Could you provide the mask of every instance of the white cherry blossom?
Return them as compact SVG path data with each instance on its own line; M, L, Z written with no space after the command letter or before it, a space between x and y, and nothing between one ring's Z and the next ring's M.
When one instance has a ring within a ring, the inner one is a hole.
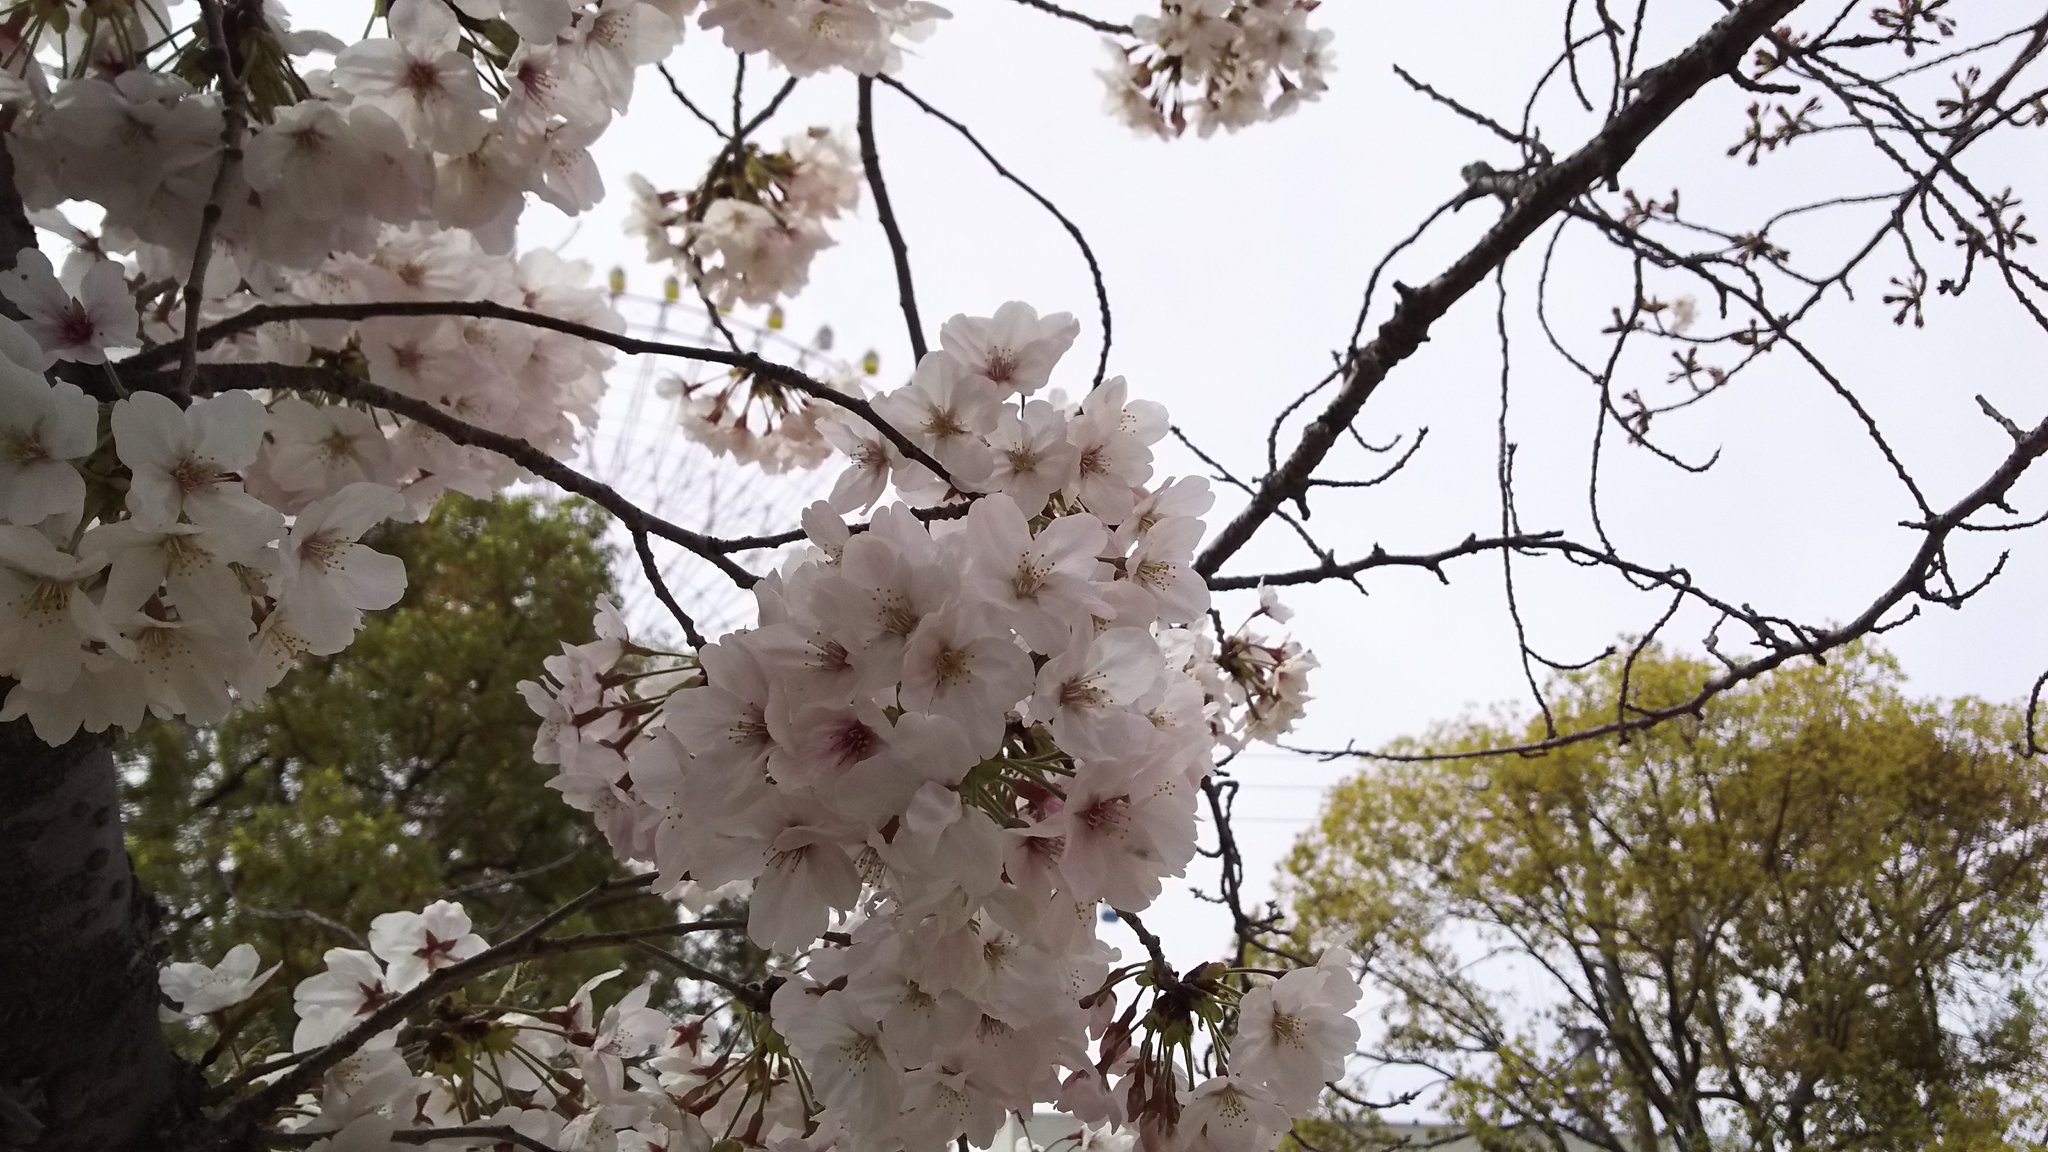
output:
M433 972L475 955L488 947L482 937L472 932L470 919L460 904L443 900L434 902L420 912L395 912L383 914L371 921L369 940L371 952L388 965L387 978L392 988L403 993Z
M362 611L390 607L403 593L406 583L402 562L358 542L365 531L398 513L403 502L393 489L369 483L354 483L300 511L280 547L276 584L279 603L292 614L304 639L317 654L338 651L349 643L359 624Z
M59 283L49 259L33 247L16 253L14 269L0 274L0 293L23 312L22 325L50 359L96 364L106 361L106 350L137 347L138 320L134 302L128 291L125 268L106 259L90 264L82 275L75 295Z
M0 522L31 526L49 517L82 514L87 489L76 465L94 451L97 441L98 406L75 385L64 381L52 384L9 359L0 359Z
M260 958L253 945L242 943L231 948L215 966L191 962L176 962L166 965L159 974L159 986L165 997L178 1005L174 1016L204 1016L219 1012L244 1002L274 974L281 965L274 965L259 972Z

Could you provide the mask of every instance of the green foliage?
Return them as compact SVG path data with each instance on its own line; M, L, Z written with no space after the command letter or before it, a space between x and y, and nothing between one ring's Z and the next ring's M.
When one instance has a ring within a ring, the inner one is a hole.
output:
M327 948L354 946L373 916L447 897L463 901L481 933L494 941L615 872L611 856L587 816L563 804L530 754L538 722L514 689L562 644L590 639L593 601L613 588L601 519L581 503L448 497L425 524L395 526L374 543L407 564L409 590L394 610L371 614L355 643L339 656L305 661L264 699L208 731L152 721L125 746L129 839L138 873L165 905L169 954L213 962L237 942L253 942L267 963L282 961L255 1027L290 1037L292 984L320 968ZM669 914L660 902L640 897L580 914L564 931L654 923ZM618 959L595 954L548 970L538 995L564 998L583 979Z
M1973 701L1909 700L1893 662L1867 650L1849 650L1822 666L1788 669L1715 700L1704 713L1621 739L1583 743L1538 756L1496 755L1376 767L1343 785L1288 861L1286 885L1307 935L1355 947L1388 1003L1382 1055L1444 1078L1443 1108L1477 1133L1570 1132L1608 1149L2008 1148L2041 1125L2042 1029L2032 979L2048 852L2048 769L2012 752L2021 720L2012 710ZM1625 674L1617 661L1557 678L1547 689L1559 730L1611 722L1624 695L1650 706L1687 699L1714 668L1652 650ZM1442 725L1398 752L1474 753L1542 739L1544 727L1494 716Z

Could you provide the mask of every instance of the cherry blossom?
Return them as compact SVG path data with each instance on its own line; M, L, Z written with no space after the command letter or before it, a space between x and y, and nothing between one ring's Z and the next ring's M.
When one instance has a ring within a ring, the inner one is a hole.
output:
M381 609L395 603L406 587L402 562L359 543L362 533L398 512L403 502L393 489L369 483L354 483L300 511L280 547L277 587L279 603L292 614L306 642L317 652L338 651L352 639L364 609Z
M172 400L154 393L141 393L115 403L111 419L118 454L131 473L126 506L136 518L155 524L173 524L186 513L196 520L260 519L269 511L242 489L239 474L255 460L263 436L265 412L250 393L234 392L196 402L188 409L180 409Z
M75 297L60 284L47 257L33 248L17 252L13 270L0 275L0 293L23 312L22 325L50 359L96 364L104 362L109 348L131 348L137 345L137 313L127 287L125 269L111 261L98 261L88 266L80 280Z
M248 1000L281 966L276 964L259 972L260 958L254 946L244 943L233 946L215 967L191 962L175 962L165 966L159 974L159 986L165 997L177 1005L176 1013L165 1010L169 1016L208 1016Z
M414 986L432 972L479 953L487 946L481 937L470 931L470 920L460 905L444 900L430 904L421 912L388 912L372 921L369 938L371 952L388 964L386 978L393 989L401 992Z
M1081 324L1013 301L984 316L952 316L904 380L840 374L835 397L750 368L675 384L687 435L768 472L845 458L830 497L805 513L805 538L757 581L753 625L684 649L633 635L615 605L597 605L597 638L552 657L520 691L542 720L533 755L564 802L589 815L620 864L680 911L744 896L749 936L776 956L764 984L733 988L712 1018L677 1020L657 983L619 990L601 977L552 1008L454 995L436 1003L453 1057L428 1059L393 1007L436 972L503 961L449 900L372 919L365 949L334 949L292 992L297 1053L334 1046L271 1122L289 1143L347 1151L429 1140L419 1129L502 1126L550 1146L595 1152L739 1144L772 1152L927 1149L992 1139L1010 1116L1054 1100L1091 1124L1168 1126L1172 1149L1268 1147L1342 1063L1352 990L1339 957L1256 988L1122 954L1097 935L1096 902L1141 912L1194 856L1196 799L1220 749L1281 731L1299 714L1313 657L1288 638L1221 629L1193 559L1211 497L1200 481L1154 479L1165 414L1117 377L1072 404L1053 382ZM403 564L373 547L378 524L428 513L447 491L487 495L526 477L483 431L568 459L595 418L612 353L579 334L506 319L506 308L615 333L624 327L588 266L517 246L528 194L574 216L605 192L591 152L649 64L668 58L690 20L790 75L892 72L947 12L922 0L394 1L354 44L301 32L268 0L249 13L241 88L194 68L202 35L150 1L64 29L42 20L0 82L23 206L74 247L63 278L32 248L0 282L26 320L0 324L0 676L15 682L0 710L53 743L155 715L211 724L276 683L300 656L334 654L407 587ZM653 254L718 307L772 306L802 288L866 181L850 134L812 127L771 146L733 138L676 192L636 185L634 223ZM1279 115L1321 90L1329 43L1293 0L1177 0L1139 21L1115 82L1125 114L1209 130ZM264 991L255 951L240 944L217 965L171 964L159 986L186 1016L217 1015ZM272 306L485 302L501 310L256 324L184 345L186 333ZM1191 1060L1200 1028L1218 1076L1176 1097L1169 1032ZM380 388L470 426L467 435L361 402ZM262 391L190 387L192 360ZM53 213L73 200L101 211L89 233Z
M76 465L95 450L97 439L98 407L78 386L65 382L51 384L9 359L0 359L0 521L17 525L33 525L49 517L82 512L87 489Z
M109 624L83 585L103 567L103 562L77 557L58 549L40 532L19 526L0 526L0 675L18 681L15 692L55 693L71 687L86 664L90 648L101 646L122 655L132 655L132 646Z
M1220 127L1230 131L1285 115L1326 91L1333 33L1307 27L1317 0L1160 0L1159 14L1134 17L1130 26L1139 43L1127 46L1111 43L1114 63L1100 74L1110 89L1106 108L1140 133L1170 138L1186 130L1191 113L1203 137Z
M424 0L394 0L389 13L390 39L364 40L348 47L335 59L334 82L343 90L388 112L410 135L437 150L455 154L467 153L481 141L489 125L479 114L491 104L468 59L456 50L461 33L454 12L446 4Z
M1239 1005L1239 1021L1231 1046L1233 1064L1242 1076L1262 1086L1289 1111L1299 1114L1313 1109L1323 1084L1340 1078L1361 1033L1358 1024L1347 1015L1361 995L1348 969L1350 953L1341 947L1328 950L1316 966L1297 970L1245 993Z

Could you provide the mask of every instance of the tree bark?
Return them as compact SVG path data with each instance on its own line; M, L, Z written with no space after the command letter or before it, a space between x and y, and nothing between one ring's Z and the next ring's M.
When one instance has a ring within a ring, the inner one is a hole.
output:
M153 907L135 881L125 843L115 765L107 739L83 735L57 748L40 741L25 720L0 724L0 953L0 1150L121 1152L163 1146L158 1130L168 1116L179 1069L156 1017L157 989ZM15 184L12 151L0 145L0 269L12 269L21 250L37 244ZM21 316L10 301L0 300L0 315ZM0 697L13 685L0 678Z
M40 741L24 720L0 725L0 889L8 902L0 921L0 1148L55 1152L160 1148L180 1069L158 1022L153 910L133 875L124 840L116 767L107 740L86 735L54 748Z

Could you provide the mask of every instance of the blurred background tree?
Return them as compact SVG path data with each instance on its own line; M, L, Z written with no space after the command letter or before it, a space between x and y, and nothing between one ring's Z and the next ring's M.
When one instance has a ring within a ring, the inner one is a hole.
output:
M1622 740L1579 743L1541 754L1479 754L1544 739L1547 718L1465 717L1394 750L1466 756L1377 765L1341 786L1287 863L1285 885L1307 937L1354 947L1385 1017L1368 1057L1409 1068L1435 1085L1426 1102L1491 1146L1565 1147L1572 1138L1615 1152L2039 1147L2044 1091L2034 941L2042 920L2048 833L2048 766L2012 752L2023 731L2017 711L1972 700L1909 700L1892 660L1865 648L1753 683L1684 718ZM1715 669L1650 648L1627 669L1619 659L1555 677L1546 693L1556 730L1576 731L1615 717L1618 700L1678 702Z
M583 502L521 498L482 502L451 495L423 524L394 526L375 546L404 560L410 584L395 609L366 617L364 631L342 655L306 660L262 701L205 730L153 719L122 747L130 844L138 873L163 904L168 954L212 960L244 940L283 967L273 980L283 990L322 967L321 955L331 947L361 947L373 916L446 898L462 902L484 937L497 940L616 873L611 854L587 815L564 805L531 753L538 722L514 689L563 644L591 640L594 602L615 587L601 516ZM597 952L549 967L539 1003L563 1003L581 980L622 963L633 980L646 974L649 954ZM587 931L655 924L674 915L662 902L635 891L577 914L562 930ZM263 999L269 1015L250 1027L289 1038L294 1021L289 994ZM753 957L719 956L720 971L748 971Z

